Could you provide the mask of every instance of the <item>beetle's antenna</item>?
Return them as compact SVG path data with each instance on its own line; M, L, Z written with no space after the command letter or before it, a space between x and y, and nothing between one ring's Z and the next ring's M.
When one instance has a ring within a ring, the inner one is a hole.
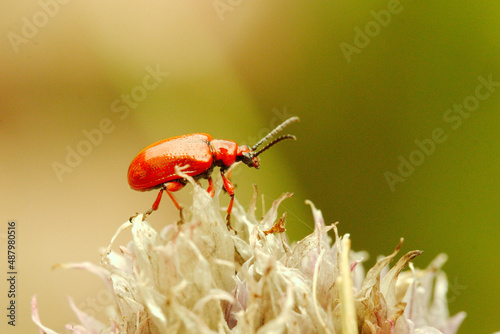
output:
M250 150L254 151L264 142L285 128L285 127L294 122L299 121L299 117L291 117L279 125L273 130L255 144ZM259 151L260 153L264 151L264 149ZM266 149L270 147L269 144L267 147L266 145ZM282 138L284 139L278 140L280 141L287 138ZM257 156L257 155L258 154L254 155Z
M267 145L253 155L255 157L261 154L261 153L265 151L279 142L283 140L290 139L296 140L296 138L294 135L286 134L288 135L281 136L275 139Z

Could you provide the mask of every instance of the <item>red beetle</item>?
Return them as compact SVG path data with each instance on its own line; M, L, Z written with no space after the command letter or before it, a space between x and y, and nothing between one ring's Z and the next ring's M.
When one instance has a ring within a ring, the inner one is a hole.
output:
M285 135L277 138L258 151L255 150L264 142L280 131L289 124L299 120L299 117L292 117L283 122L258 142L251 148L244 145L239 146L235 141L214 139L211 135L200 133L189 134L166 139L155 143L145 148L133 159L128 170L128 183L132 189L140 191L147 191L155 189L159 189L158 195L151 208L144 214L146 216L157 210L164 190L168 193L177 209L183 210L171 193L179 190L185 186L187 181L176 174L175 166L185 166L183 172L197 180L202 178L208 179L209 185L207 190L213 198L215 191L211 176L214 167L219 166L225 190L231 197L226 216L228 227L230 227L230 216L234 199L234 186L226 175L227 169L236 162L241 161L250 167L259 168L259 155L275 144L286 139L297 139L292 135Z

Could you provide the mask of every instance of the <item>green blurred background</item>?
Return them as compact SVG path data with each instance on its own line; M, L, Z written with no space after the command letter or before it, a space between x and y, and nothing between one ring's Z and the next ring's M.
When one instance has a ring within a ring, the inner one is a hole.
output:
M340 233L351 233L354 250L368 250L370 266L378 254L388 254L404 236L403 250L421 249L425 251L414 263L423 268L438 254L445 251L450 257L444 268L450 281L450 314L465 310L468 315L459 333L489 333L500 329L498 237L499 233L499 128L500 86L482 87L478 76L500 82L500 1L437 3L414 1L312 2L222 0L210 1L70 1L41 1L1 2L0 123L0 188L0 208L3 249L8 218L19 221L19 302L18 325L12 332L35 332L30 319L29 298L37 293L43 323L61 332L64 323L77 321L67 305L66 295L70 295L85 309L100 310L90 298L103 289L98 279L84 272L51 270L52 264L71 261L99 261L98 248L106 245L117 227L133 213L147 209L157 194L133 192L126 183L126 171L133 156L145 146L160 139L192 132L207 132L218 138L250 144L284 118L295 114L302 119L287 130L298 137L298 142L286 142L263 154L260 171L238 168L233 177L239 202L246 206L252 194L252 183L257 183L267 208L283 191L296 193L280 209L288 211L287 226L290 238L297 240L312 231L311 213L304 200L309 199L322 210L327 223L340 222ZM58 178L53 168L54 161L64 164L68 150L79 148L89 153ZM416 153L417 142L431 138L434 130L441 128L447 138L428 155ZM166 200L150 220L157 228L177 218L173 206ZM417 164L412 173L390 187L385 173L397 175L401 157ZM84 147L85 133L100 126L109 121L108 132L91 147ZM457 113L446 111L465 102L473 111L462 115L459 127ZM182 203L190 202L189 186L177 195ZM161 72L156 81L145 79L154 70ZM477 90L488 98L474 99ZM2 280L2 302L7 288ZM127 106L126 95L134 96Z

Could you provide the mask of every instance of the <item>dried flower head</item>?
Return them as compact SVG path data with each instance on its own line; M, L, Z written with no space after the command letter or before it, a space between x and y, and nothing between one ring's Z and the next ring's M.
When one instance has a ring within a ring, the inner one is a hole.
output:
M389 269L388 264L397 256L402 244L402 240L392 254L382 258L365 274L362 264L364 253L351 251L349 235L339 236L336 225L326 226L320 211L310 202L314 219L315 231L298 242L290 244L285 234L285 215L278 218L278 206L292 194L285 194L276 200L262 219L256 219L255 212L257 196L256 191L247 211L235 201L232 223L236 233L227 230L216 195L213 199L191 179L194 186L194 198L192 206L186 210L185 223L178 225L168 225L159 232L139 215L119 228L103 255L100 266L88 263L61 265L65 267L85 269L99 276L113 296L113 305L106 310L109 323L104 324L77 308L70 298L70 305L80 321L80 325L66 325L67 329L75 333L356 333L455 333L465 317L464 311L449 318L446 298L447 280L441 267L446 260L446 255L440 255L424 270L416 270L410 262L421 251L411 251L404 255ZM132 240L118 252L110 251L116 236L127 229L131 229ZM32 318L43 333L56 333L41 324L35 296L32 300ZM222 183L218 179L216 189L220 193ZM334 234L333 241L327 233L332 230ZM410 271L401 271L410 264Z

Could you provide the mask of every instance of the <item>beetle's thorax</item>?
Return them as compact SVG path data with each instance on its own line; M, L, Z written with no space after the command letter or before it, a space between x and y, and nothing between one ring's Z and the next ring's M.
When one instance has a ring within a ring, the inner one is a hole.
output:
M238 145L235 141L214 139L210 143L210 147L213 157L215 165L223 167L228 167L232 165L236 160L237 153L238 149Z

